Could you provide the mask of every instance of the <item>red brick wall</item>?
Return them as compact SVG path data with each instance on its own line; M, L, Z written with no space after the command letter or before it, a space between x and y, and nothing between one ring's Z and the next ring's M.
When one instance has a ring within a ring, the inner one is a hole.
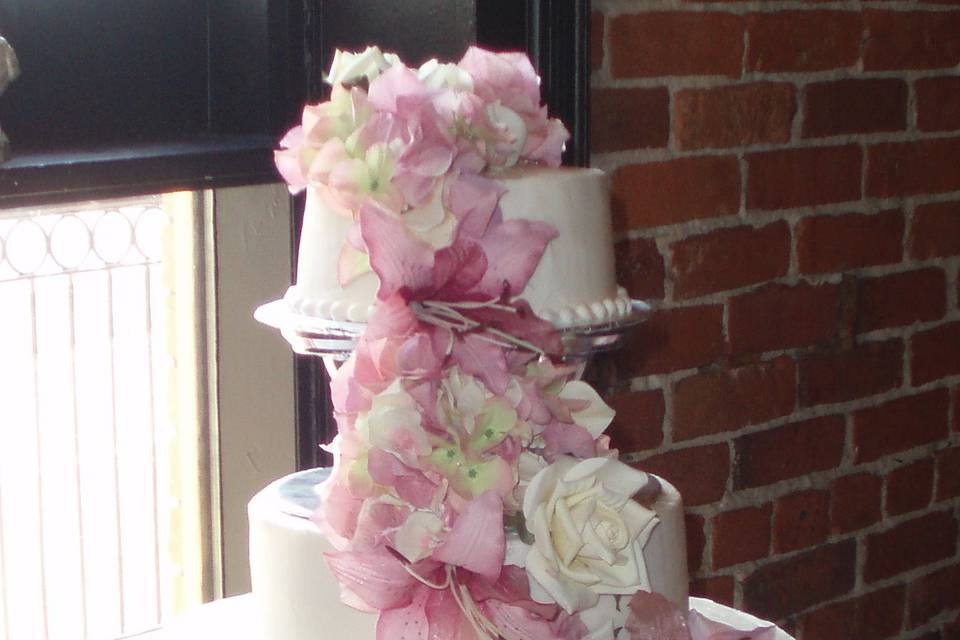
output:
M653 0L594 0L592 26L592 161L612 174L620 278L634 296L652 302L653 316L620 353L598 363L598 374L610 386L618 416L613 435L627 458L674 481L686 496L693 590L782 622L803 639L960 638L960 286L960 7L955 0L823 3Z

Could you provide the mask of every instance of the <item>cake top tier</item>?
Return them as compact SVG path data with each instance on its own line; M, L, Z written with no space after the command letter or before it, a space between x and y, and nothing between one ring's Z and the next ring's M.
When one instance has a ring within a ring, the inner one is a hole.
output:
M472 47L456 65L429 61L416 70L407 67L393 55L371 48L359 54L338 52L328 79L334 84L329 101L305 107L302 124L285 135L275 159L292 192L308 190L296 285L285 297L296 314L341 321L367 322L374 302L396 292L393 274L382 271L416 262L418 270L432 269L431 259L446 263L459 251L456 267L486 268L484 287L464 293L471 301L526 298L536 314L561 327L603 324L630 314L630 301L615 280L607 180L599 170L557 169L567 132L540 102L538 78L526 55L496 54ZM391 247L407 253L378 261L370 252L388 229ZM423 284L406 278L398 288L407 293ZM518 266L515 273L502 273L504 262Z

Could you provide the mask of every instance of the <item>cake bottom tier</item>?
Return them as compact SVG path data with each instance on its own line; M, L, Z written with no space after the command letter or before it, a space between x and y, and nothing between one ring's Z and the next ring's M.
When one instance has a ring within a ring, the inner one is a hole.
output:
M326 538L308 517L319 501L312 488L327 476L328 469L315 469L287 476L272 483L253 498L248 507L250 530L250 564L256 625L263 640L315 640L325 637L322 630L337 629L339 637L363 640L375 638L377 615L355 610L341 602L338 583L329 571L323 553L334 550ZM653 506L660 520L644 547L643 553L652 590L663 595L686 611L688 600L688 583L682 501L675 488L661 479L661 492Z

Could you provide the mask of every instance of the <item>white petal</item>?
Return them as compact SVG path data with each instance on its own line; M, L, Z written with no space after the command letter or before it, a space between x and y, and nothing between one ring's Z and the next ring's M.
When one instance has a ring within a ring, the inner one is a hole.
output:
M580 411L572 412L575 423L587 429L594 438L599 437L609 425L615 415L614 410L606 404L596 391L587 383L580 381L571 381L566 384L558 396L562 399L569 400L588 401L590 406Z
M559 579L551 574L548 562L542 557L537 549L533 549L527 557L526 570L531 582L531 589L534 582L568 613L574 613L594 606L598 600L598 596L587 588L577 583Z

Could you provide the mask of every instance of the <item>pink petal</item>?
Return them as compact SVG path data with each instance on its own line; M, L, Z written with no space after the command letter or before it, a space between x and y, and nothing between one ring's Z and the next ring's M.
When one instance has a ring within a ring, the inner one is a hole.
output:
M370 607L381 610L402 607L410 602L412 587L419 584L404 568L399 560L384 548L380 547L362 552L329 552L324 554L331 571L340 583Z
M476 636L470 624L463 615L449 589L432 591L426 604L426 613L429 626L431 640L474 640Z
M505 536L503 528L503 506L499 495L493 491L488 491L467 504L457 518L450 533L433 555L434 559L464 568L475 573L494 579L498 577L502 567L505 550Z
M372 398L371 392L363 387L355 374L357 367L358 355L356 351L337 371L331 378L330 386L332 403L337 412L347 414L356 413L369 409Z
M430 506L437 491L437 486L418 470L412 469L405 465L394 456L378 448L371 448L368 453L367 469L375 483L394 488L401 499L415 508L426 508Z
M379 448L373 447L368 451L367 469L374 482L381 485L389 487L394 485L397 477L403 475L408 468L393 455L386 452Z
M502 99L509 104L519 101L527 105L536 105L539 101L539 79L527 56L519 53L496 53L476 47L470 47L457 65L472 75L475 93L488 101Z
M384 300L399 292L412 292L431 285L433 276L434 252L430 245L411 236L399 218L380 208L369 204L363 206L360 212L360 228L371 259L371 266L380 278L380 287L377 295L380 300Z
M396 353L397 363L400 375L410 378L421 378L425 377L438 378L445 354L435 352L435 346L431 335L424 333L418 333L413 337L406 340L401 344Z
M520 391L520 399L516 409L520 418L541 425L547 424L551 420L552 415L544 401L543 393L540 386L536 380L532 380L528 378L519 378L517 381Z
M369 319L364 336L370 340L374 340L387 337L401 337L409 335L418 329L419 322L410 307L400 295L394 295L388 298L383 299L376 305Z
M556 119L550 119L543 130L535 132L527 137L521 157L529 161L539 162L548 166L556 167L560 165L565 144L570 135L562 122Z
M595 453L595 440L588 430L578 425L554 422L546 426L542 434L545 442L544 457L549 461L562 454L569 454L579 458L592 458Z
M494 181L484 177L468 173L464 173L450 181L445 196L445 205L460 221L458 233L467 237L478 239L484 235L505 189Z
M395 64L370 83L368 94L369 101L377 110L398 113L398 98L403 97L409 97L425 94L425 88L415 72L401 64Z
M363 253L358 251L348 244L345 243L342 247L337 264L337 275L338 281L341 286L345 286L361 275L369 272L369 264L368 257Z
M499 579L491 585L488 580L482 580L474 578L468 581L468 586L473 597L479 602L492 599L510 603L515 606L523 608L542 618L550 620L554 619L560 610L556 604L544 604L533 601L530 597L529 582L528 574L524 568L513 565L503 565Z
M568 614L561 609L557 617L552 624L553 632L562 640L579 640L587 635L589 631L585 625L580 621L579 616Z
M691 636L687 626L684 614L673 604L661 595L642 591L638 591L631 599L629 604L630 612L625 624L625 628L630 634L630 640L691 640Z
M290 129L279 142L279 147L286 149L297 149L303 145L305 137L304 134L304 130L302 126L297 126Z
M357 520L357 526L351 542L355 546L367 548L385 544L387 540L387 533L399 527L403 522L406 515L405 510L397 506L374 500L366 500Z
M303 190L307 185L306 179L303 173L299 155L299 148L295 149L288 149L278 150L274 152L274 158L277 169L281 176L288 184L290 193L296 194Z
M480 282L487 270L487 260L486 255L480 245L472 241L461 239L450 246L437 251L435 255L434 286L439 291L434 294L437 298L444 300L454 300L461 299L466 293Z
M447 172L453 162L453 152L452 148L437 141L426 140L410 146L401 156L399 162L402 168L422 176L435 177L441 176Z
M470 334L463 336L456 336L453 345L452 358L463 371L480 378L490 391L499 396L504 393L510 380L510 374L507 367L503 348L480 339L474 335Z
M533 311L525 300L517 299L511 303L515 311L509 312L494 308L482 308L470 312L470 317L484 324L492 326L510 335L526 340L548 354L562 354L562 345L560 334L552 324L538 317Z
M427 477L420 473L407 476L398 476L394 486L400 499L408 503L416 508L425 509L430 506L437 491L437 486L430 481Z
M558 637L553 628L551 622L540 617L523 608L497 600L490 600L485 602L483 607L491 622L504 632L505 637L527 640L556 640Z
M549 224L521 219L507 220L489 230L481 242L488 259L488 269L478 289L490 297L499 297L506 288L510 296L519 296L534 272L547 245L557 234L556 228Z
M331 172L341 163L350 159L343 142L339 138L335 138L326 141L320 146L310 163L307 173L308 177L314 182L326 182Z
M425 606L430 593L430 589L418 585L410 603L406 606L401 608L394 608L381 612L377 623L376 636L377 640L429 640L429 626Z
M353 537L357 524L357 520L363 501L354 497L344 485L332 479L327 481L322 509L318 509L313 515L312 519L322 531L332 530L339 537L349 539Z
M394 176L391 183L400 191L407 202L410 206L417 207L424 205L430 200L436 187L437 179L430 176L423 176L413 172L407 171L399 171Z

